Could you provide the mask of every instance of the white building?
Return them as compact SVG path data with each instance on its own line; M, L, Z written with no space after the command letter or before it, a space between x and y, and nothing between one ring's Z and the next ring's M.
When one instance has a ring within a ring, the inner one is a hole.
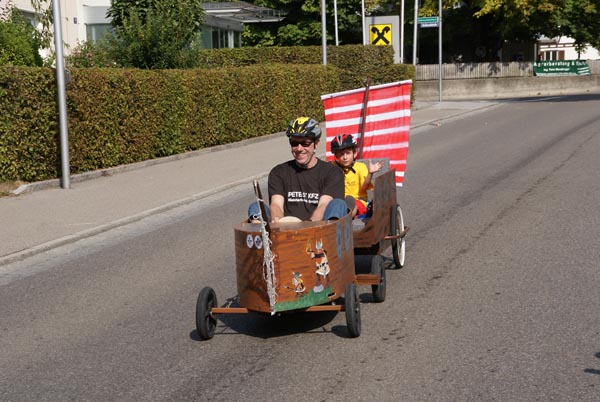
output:
M580 54L577 53L574 44L574 39L563 36L561 37L551 38L543 37L538 40L538 60L542 61L553 60L596 60L600 59L600 52L596 49L590 46L586 47L584 51Z
M217 2L203 4L206 13L202 30L202 39L203 47L208 49L212 48L241 47L241 32L245 23L273 22L281 21L284 17L284 13L282 12L244 2ZM110 0L58 0L60 5L62 34L63 41L66 46L65 55L80 43L90 40L94 41L102 37L110 27L110 22L106 17L106 13L110 5ZM15 5L34 26L39 26L30 0L0 0L0 9L10 4ZM47 4L51 4L52 0L47 0Z

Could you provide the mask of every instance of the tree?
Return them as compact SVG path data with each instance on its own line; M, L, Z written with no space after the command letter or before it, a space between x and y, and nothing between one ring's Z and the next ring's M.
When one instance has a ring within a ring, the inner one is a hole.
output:
M128 67L151 69L184 68L190 65L193 50L197 48L200 28L204 13L200 0L180 0L176 1L164 0L113 0L106 16L112 19L111 23L115 32L107 38L112 58L119 64Z
M577 49L582 50L588 45L598 43L600 36L600 0L443 0L444 37L450 46L466 43L489 50L482 61L493 61L497 52L505 42L534 42L543 35L548 37L567 36L575 39ZM419 15L424 16L438 14L438 0L424 0Z
M34 28L22 15L18 9L12 7L10 8L2 9L0 13L0 65L29 66L41 66L43 61L39 53L41 45L39 38Z
M36 39L39 41L41 48L50 49L53 39L53 32L52 28L53 22L53 13L51 0L30 0L32 6L36 15L36 19L42 27L35 30Z
M579 55L589 44L594 45L598 48L600 44L600 0L566 0L565 5L557 11L555 19L557 27L557 33L563 35L573 38L575 41L575 47Z
M98 67L120 67L116 62L111 55L112 53L108 40L101 40L97 42L91 41L86 41L77 45L65 58L66 63L71 67L81 68Z
M245 24L242 36L244 46L268 46L321 45L322 41L321 16L321 0L315 0L303 1L299 0L255 0L253 4L278 10L286 10L286 16L282 22L261 24ZM338 38L340 44L356 44L362 42L361 3L355 0L338 0L337 4L338 24ZM334 14L333 1L326 2L327 32L328 41L332 41L334 37Z
M541 34L549 37L562 36L567 36L574 39L576 48L579 53L589 45L598 43L600 36L600 0L516 0L500 2L496 0L479 0L481 9L474 16L494 15L496 17L503 15L505 35L517 26L526 26L531 39L537 39Z
M113 27L122 27L126 21L130 18L132 14L135 14L145 22L148 11L153 8L154 0L131 0L127 1L119 0L111 0L111 5L107 12L106 17L110 19Z

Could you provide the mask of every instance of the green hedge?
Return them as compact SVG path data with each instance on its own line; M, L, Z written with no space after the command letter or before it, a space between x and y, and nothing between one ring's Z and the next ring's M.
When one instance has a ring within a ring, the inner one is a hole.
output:
M322 64L323 60L322 47L316 46L293 46L291 47L281 47L218 49L206 50L199 52L196 64L199 68L236 67L242 67L254 65L285 64ZM329 46L326 53L328 65L336 66L344 71L341 77L342 83L345 89L351 89L363 86L367 77L376 74L382 69L393 64L393 48L389 46L377 46L348 45L344 46Z
M80 69L71 71L71 81L67 87L67 109L71 174L79 173L232 142L282 131L291 117L306 114L322 119L321 94L340 90L339 71L333 66L272 65L241 68L202 70L162 70ZM0 181L15 180L34 181L58 177L59 172L59 135L54 70L44 68L32 69L0 68Z
M34 68L21 67L17 68L0 68L0 181L15 180L33 181L48 178L56 177L59 170L59 133L56 100L56 88L53 70L45 68Z
M386 47L367 47L359 46L354 53L340 50L328 52L328 66L323 66L320 51L311 53L309 48L268 48L275 51L270 53L262 49L231 49L208 52L212 55L205 68L189 70L147 70L100 68L71 69L71 80L67 85L67 111L69 134L70 165L72 174L111 167L237 141L283 131L290 119L302 115L308 115L324 120L320 95L364 86L366 77L371 77L371 85L414 78L414 66L393 65ZM28 68L0 67L0 181L20 180L35 181L60 177L59 136L55 71L48 68ZM257 62L266 54L273 55L262 63ZM306 59L314 63L300 64L296 61ZM219 61L224 67L215 68ZM281 64L286 60L294 63Z

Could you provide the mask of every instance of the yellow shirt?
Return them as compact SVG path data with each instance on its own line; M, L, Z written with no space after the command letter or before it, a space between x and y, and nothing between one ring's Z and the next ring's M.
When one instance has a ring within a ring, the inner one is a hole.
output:
M365 163L359 162L355 162L352 168L342 168L344 172L345 192L346 196L350 195L356 199L368 200L368 196L366 191L361 191L364 182L368 174L368 169ZM371 182L366 190L374 188Z

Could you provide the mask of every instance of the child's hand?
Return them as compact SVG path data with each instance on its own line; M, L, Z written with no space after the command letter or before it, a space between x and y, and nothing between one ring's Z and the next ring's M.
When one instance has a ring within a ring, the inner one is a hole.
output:
M370 159L368 169L369 173L373 174L381 170L384 165L384 162L382 161L377 162L373 163Z

